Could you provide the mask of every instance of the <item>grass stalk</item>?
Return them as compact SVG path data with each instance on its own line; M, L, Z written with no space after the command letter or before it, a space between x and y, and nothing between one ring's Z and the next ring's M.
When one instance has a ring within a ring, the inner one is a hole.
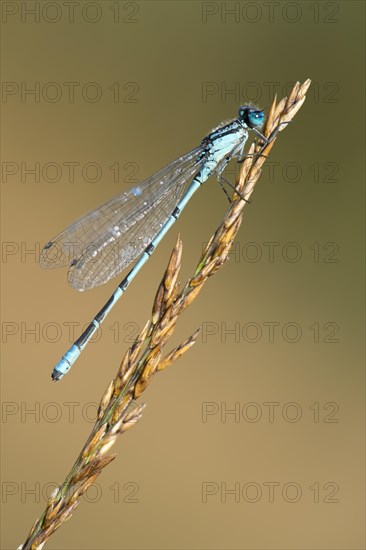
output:
M209 277L215 274L226 263L232 245L241 224L243 212L246 202L235 192L232 202L221 223L207 245L192 276L181 289L178 279L182 258L182 242L179 236L154 300L151 317L124 356L115 376L106 389L101 399L95 424L77 459L65 479L51 495L43 513L35 522L25 541L18 550L39 550L51 536L72 514L79 504L82 496L106 466L116 458L116 454L108 454L119 436L135 425L140 420L145 405L135 403L145 390L156 373L167 368L193 346L199 334L199 329L171 351L164 355L163 351L174 331L180 315L196 299ZM277 103L275 98L269 111L263 134L270 141L265 144L261 142L253 143L242 165L236 188L245 199L249 199L260 176L262 167L279 135L293 119L305 100L311 80L307 80L302 84L296 83L290 95Z

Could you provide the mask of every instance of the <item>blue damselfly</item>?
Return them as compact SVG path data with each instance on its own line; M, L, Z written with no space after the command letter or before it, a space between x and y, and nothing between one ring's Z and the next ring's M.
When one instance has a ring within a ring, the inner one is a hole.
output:
M194 193L211 175L215 175L221 184L225 181L222 174L230 159L242 157L249 130L253 130L265 143L267 141L259 130L264 121L264 112L251 106L244 105L240 107L237 118L221 125L204 138L198 147L178 158L156 173L128 191L118 195L100 207L81 218L45 245L42 252L40 262L42 267L47 268L61 267L69 264L68 281L71 286L81 291L93 288L107 282L140 256L136 263L86 329L56 365L52 373L53 380L58 380L68 371L105 318L180 214ZM81 252L73 256L70 252L76 243Z

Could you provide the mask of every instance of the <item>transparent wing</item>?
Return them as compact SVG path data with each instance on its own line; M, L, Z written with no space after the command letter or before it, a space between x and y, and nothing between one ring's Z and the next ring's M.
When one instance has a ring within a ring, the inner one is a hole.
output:
M113 198L103 205L81 218L45 245L41 254L40 263L43 268L53 268L69 265L68 280L70 285L79 290L85 290L101 285L115 276L134 260L143 251L166 221L179 201L187 184L204 163L202 145L177 159L152 176L148 178L132 189Z

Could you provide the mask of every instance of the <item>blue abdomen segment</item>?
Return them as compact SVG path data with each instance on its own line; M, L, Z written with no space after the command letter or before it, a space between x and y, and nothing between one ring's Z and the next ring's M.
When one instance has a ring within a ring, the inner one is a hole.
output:
M57 364L54 368L51 376L54 381L58 381L67 373L91 338L98 329L100 325L118 300L122 296L124 289L118 287L112 296L95 317L83 333L76 341ZM129 281L126 277L123 282L126 289Z
M53 380L56 381L60 380L69 370L80 354L81 350L75 343L65 354L62 358L55 366L51 375Z

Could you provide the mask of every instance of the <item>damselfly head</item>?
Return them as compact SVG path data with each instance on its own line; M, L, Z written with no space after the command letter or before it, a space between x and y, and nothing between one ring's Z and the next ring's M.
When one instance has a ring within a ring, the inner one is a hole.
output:
M263 111L247 105L244 105L239 108L239 117L247 126L252 127L262 127L265 117L265 116Z

